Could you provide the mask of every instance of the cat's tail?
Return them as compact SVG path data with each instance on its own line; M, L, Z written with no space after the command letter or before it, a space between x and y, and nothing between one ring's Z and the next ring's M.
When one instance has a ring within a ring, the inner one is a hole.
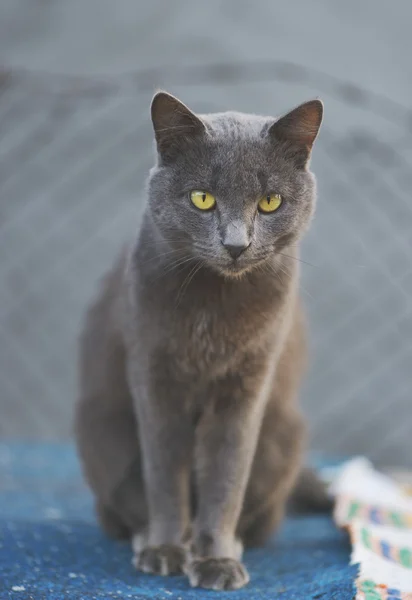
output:
M314 469L308 467L304 467L301 472L289 498L288 505L288 512L293 514L312 513L331 513L333 508L333 499L328 493L326 484L320 478Z

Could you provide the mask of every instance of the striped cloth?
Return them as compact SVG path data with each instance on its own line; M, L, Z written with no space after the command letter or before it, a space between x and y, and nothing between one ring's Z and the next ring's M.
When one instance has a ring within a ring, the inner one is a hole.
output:
M346 463L333 483L331 488L336 498L334 518L339 527L347 529L350 535L352 547L351 565L359 564L359 572L356 582L357 593L356 600L412 600L412 500L409 489L399 484L396 480L376 471L366 459L358 458Z

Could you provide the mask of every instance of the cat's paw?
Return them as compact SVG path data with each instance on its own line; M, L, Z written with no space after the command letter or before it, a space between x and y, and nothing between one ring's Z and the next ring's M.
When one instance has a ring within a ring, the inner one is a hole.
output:
M185 570L191 586L215 590L236 590L246 585L250 580L249 574L243 564L236 560L228 558L200 558L192 561Z
M186 562L187 553L185 549L179 546L169 545L164 544L156 547L147 546L135 555L133 562L135 567L142 572L165 576L183 573Z

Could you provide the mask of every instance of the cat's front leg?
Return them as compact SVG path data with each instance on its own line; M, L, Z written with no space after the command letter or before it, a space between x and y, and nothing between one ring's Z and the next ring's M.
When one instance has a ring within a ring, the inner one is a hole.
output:
M185 537L190 526L190 471L193 449L193 430L184 400L184 388L158 371L153 381L142 381L142 376L129 378L136 383L131 383L139 425L139 435L141 440L145 487L149 517L148 531L141 548L137 549L134 564L140 571L161 575L177 574L182 572L186 562Z
M241 542L236 539L236 530L258 437L265 400L261 374L242 377L235 374L225 377L213 391L213 400L200 422L196 435L195 460L197 483L198 506L193 532L193 559L186 569L191 585L216 590L241 588L249 582L249 576L245 567L241 562L242 548Z

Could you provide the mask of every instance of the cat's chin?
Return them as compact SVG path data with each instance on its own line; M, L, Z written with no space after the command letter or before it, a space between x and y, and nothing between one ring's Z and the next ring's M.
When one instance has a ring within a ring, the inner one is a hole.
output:
M234 263L229 265L221 266L214 267L214 270L218 272L222 276L227 279L242 279L245 275L253 270L254 265L249 265L245 264L241 265Z

